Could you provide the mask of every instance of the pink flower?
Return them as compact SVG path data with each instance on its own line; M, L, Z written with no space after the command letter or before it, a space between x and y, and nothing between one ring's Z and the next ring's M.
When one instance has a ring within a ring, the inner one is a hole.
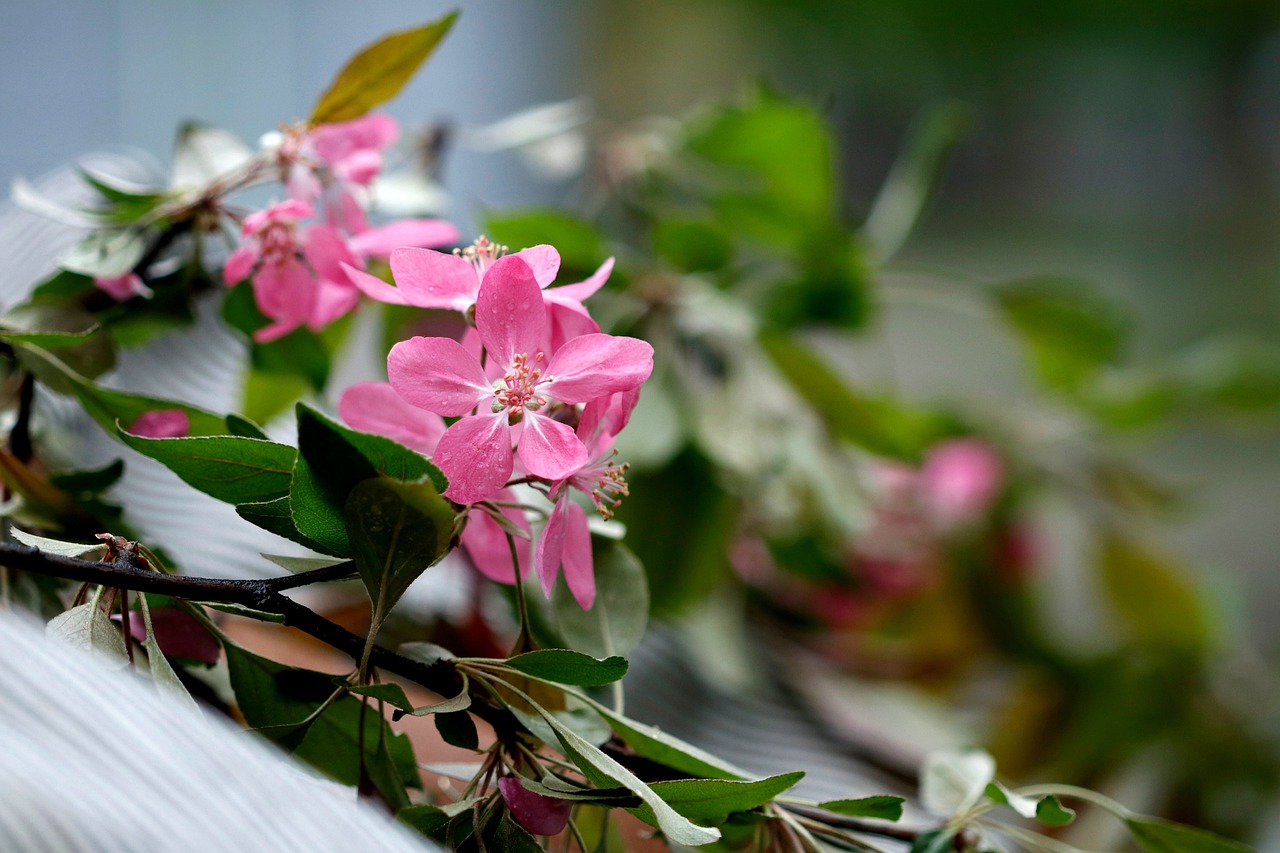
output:
M508 776L498 779L499 791L514 820L523 828L534 835L553 836L562 832L567 824L573 805L573 801L545 796L525 789L517 777Z
M175 408L156 410L145 412L135 419L128 429L131 434L149 438L172 438L188 436L190 429L190 418L184 410Z
M547 321L541 288L530 265L520 255L498 259L486 272L476 300L476 330L498 381L491 382L484 365L454 339L417 337L395 345L388 356L389 383L406 402L446 417L459 417L440 440L434 460L451 482L446 496L462 504L488 498L507 482L513 469L512 445L525 469L533 476L559 481L580 469L588 460L587 448L570 427L551 416L563 404L572 405L638 387L652 372L653 347L640 340L594 333L576 337L553 351L549 361L542 349L547 338Z
M589 461L553 485L550 494L556 502L535 551L535 568L545 594L550 598L559 569L563 565L567 585L582 609L591 609L595 595L594 572L589 528L585 512L569 495L572 488L589 496L597 512L606 519L612 517L612 510L628 492L625 477L628 465L616 463L616 452L612 446L615 437L625 426L639 398L639 388L592 400L585 406L576 433L586 448Z
M149 298L153 295L153 291L145 285L140 277L133 271L120 276L111 278L94 278L94 284L117 301L124 301L139 295Z
M940 528L948 530L974 523L982 519L993 504L1003 485L1004 473L1001 458L991 445L979 438L959 438L940 443L930 450L922 467L919 478L920 497L923 508Z
M581 303L602 286L612 271L613 259L609 259L589 278L579 283L550 288L560 267L560 254L550 245L534 246L508 256L506 247L491 242L482 236L471 246L451 254L414 248L400 248L390 253L390 260L395 286L357 270L347 270L355 284L367 295L376 300L389 303L468 312L476 302L480 288L497 261L504 256L520 258L528 265L544 297L551 335L550 344L553 350L577 334L598 333L599 329Z
M430 458L446 428L441 417L406 403L388 383L363 382L347 387L339 401L339 414L342 420L355 429L388 437ZM503 583L514 583L515 579L506 532L485 510L471 511L460 539L460 545L473 566L490 579ZM516 543L521 576L527 576L530 567L531 542L528 538L517 538ZM499 510L512 524L528 533L530 525L523 511L514 506L504 506ZM505 489L493 496L502 503L514 503L515 495Z

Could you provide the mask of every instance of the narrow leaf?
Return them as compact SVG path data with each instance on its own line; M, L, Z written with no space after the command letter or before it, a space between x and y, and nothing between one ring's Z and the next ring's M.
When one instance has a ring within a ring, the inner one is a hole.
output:
M1146 853L1253 853L1253 848L1204 830L1158 819L1142 817L1129 819L1125 822L1134 838Z
M878 795L864 798L833 800L820 803L819 807L834 813L846 816L872 818L896 821L900 819L903 813L904 798L898 796Z
M622 678L628 670L628 664L625 658L614 656L599 660L588 655L565 649L544 649L519 655L506 661L505 665L524 674L563 684L595 687L610 684Z
M45 553L71 557L80 557L97 551L96 556L100 555L107 546L101 542L87 545L46 538L25 532L15 527L10 530L12 537L22 544L37 548Z
M628 654L639 642L648 623L649 600L648 582L642 564L626 546L615 542L598 542L595 549L594 562L597 596L591 609L584 611L577 603L562 577L557 580L552 596L553 615L557 631L567 644L579 651L601 658Z
M680 814L691 820L712 825L723 824L732 813L749 811L771 801L777 796L792 787L805 775L797 771L753 781L740 781L695 779L658 782L651 784L653 791ZM652 822L652 816L642 807L633 811L647 822Z
M115 669L124 668L129 662L127 650L119 629L100 608L95 600L72 608L53 618L46 626L47 636L61 640L90 653L103 665Z

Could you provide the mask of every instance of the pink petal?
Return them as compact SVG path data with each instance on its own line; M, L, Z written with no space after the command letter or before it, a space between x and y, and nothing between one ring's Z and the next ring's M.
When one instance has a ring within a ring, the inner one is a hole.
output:
M494 391L487 381L477 359L468 353L461 344L451 339L416 337L393 346L388 356L388 372L390 384L403 399L413 405L446 417L462 416L483 403L487 407Z
M577 430L577 434L587 447L590 456L595 456L607 449L614 439L626 426L640 396L639 387L630 391L615 393L607 397L597 398L587 403L582 412Z
M559 400L571 403L586 402L597 397L636 388L649 377L653 364L653 349L648 343L634 338L599 334L588 334L571 339L553 355L546 371L552 379L545 387L546 391Z
M145 412L135 419L128 430L131 434L149 438L173 438L188 436L190 429L190 420L188 415L183 409L163 409Z
M607 280L614 266L614 258L610 257L588 278L581 282L550 288L545 295L548 301L555 301L567 304L571 302L579 304L599 290Z
M576 304L568 305L555 303L546 298L549 291L544 291L549 335L549 341L552 352L559 350L568 341L583 335L600 333L600 328L582 306Z
M919 486L924 507L942 527L948 528L978 521L987 511L998 496L1004 481L1003 462L991 444L976 438L960 438L940 443L928 452L920 473Z
M532 355L543 345L546 325L545 311L541 291L530 267L517 256L507 256L497 260L486 272L476 298L476 327L482 341L491 358L504 368L511 366L513 355L522 353Z
M563 567L566 582L575 599L583 610L591 609L596 594L590 533L585 512L581 506L570 501L566 505L565 536L563 550Z
M474 509L469 513L466 527L461 536L461 543L472 563L485 576L497 582L511 584L515 582L515 573L512 566L510 548L506 532L488 513ZM522 577L529 571L531 544L530 540L516 538L515 543ZM527 532L531 528L522 511L514 507L504 507L501 512L509 521ZM515 495L508 490L501 490L494 498L501 500L514 500Z
M404 305L409 304L405 299L401 290L370 274L345 263L341 266L348 279L364 294L378 301L393 304Z
M381 170L383 159L380 152L366 149L353 152L334 165L334 173L341 180L363 186L370 184L377 176Z
M311 205L299 200L291 199L274 205L267 209L249 214L244 220L242 232L244 236L248 236L261 230L271 223L278 222L293 223L313 216L315 212Z
M263 314L289 329L298 327L310 316L316 297L316 284L310 272L297 259L290 259L281 264L262 264L252 281L256 303Z
M513 457L507 415L505 411L495 414L484 414L461 418L446 431L438 443L433 460L450 481L444 496L460 504L468 504L491 497L505 485L511 474Z
M311 315L307 320L307 326L312 330L318 332L337 319L347 314L355 308L359 300L359 291L348 283L344 277L342 283L322 278L317 284L317 292Z
M436 219L404 219L382 226L371 228L351 238L350 245L357 254L363 257L389 257L394 250L401 247L435 247L449 245L457 242L460 236L458 229L447 221Z
M553 246L541 244L513 253L512 257L517 257L524 261L531 269L540 288L545 288L556 278L561 262L560 254Z
M332 166L360 151L376 151L386 148L398 138L399 128L395 119L384 113L371 113L352 120L322 125L311 131L310 138L318 156Z
M300 321L288 319L273 322L253 332L252 337L257 343L264 344L270 343L283 337L296 329L301 325Z
M438 416L408 403L386 382L362 382L347 388L341 396L338 409L341 419L354 429L388 437L425 455L432 454L445 430L444 421Z
M542 415L526 411L517 453L522 463L531 474L551 480L564 479L582 468L589 461L586 447L569 426Z
M345 283L347 279L342 264L359 267L361 262L349 247L345 238L334 227L327 225L316 225L307 229L303 236L303 253L312 268L320 278Z
M535 570L545 596L550 600L559 568L562 562L566 535L566 506L573 502L568 499L567 489L561 489L559 496L543 530L535 551Z
M294 163L289 169L285 183L286 193L288 198L312 205L320 196L323 188L320 179L310 167L299 163Z
M118 301L123 301L139 295L149 298L153 295L153 291L144 284L140 276L131 271L120 276L108 278L94 278L94 285Z
M503 777L498 780L498 787L512 817L520 826L533 835L554 836L562 832L567 824L573 804L571 801L545 796L525 789L516 777Z
M390 255L390 264L395 282L408 304L424 307L465 310L475 302L480 280L471 264L456 255L426 249L405 247L393 250Z
M217 640L194 617L177 607L163 606L150 608L150 616L155 638L164 656L190 659L214 665L220 657L221 647ZM146 631L144 619L136 617L130 621L130 633L139 644L145 641Z
M233 285L248 278L260 255L260 248L256 240L251 240L233 251L224 264L223 273L224 280L227 285Z

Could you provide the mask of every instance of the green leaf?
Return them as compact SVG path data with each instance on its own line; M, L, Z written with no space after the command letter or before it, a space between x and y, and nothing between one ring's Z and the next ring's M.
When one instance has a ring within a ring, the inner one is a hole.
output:
M893 400L876 400L862 395L853 389L820 357L790 337L770 333L761 337L761 345L774 364L823 421L832 434L877 455L915 462L926 447L944 436L952 426L946 419L926 411L915 410Z
M732 246L729 236L721 226L712 220L675 218L659 220L654 229L654 249L658 257L681 271L690 273L709 272L721 269L728 264L732 256Z
M878 795L862 798L833 800L819 803L819 807L834 813L846 816L872 818L896 821L902 817L905 798L897 796Z
M68 377L73 376L93 378L105 372L115 365L115 351L109 336L95 332L73 346L61 346L54 352L30 342L12 340L12 345L20 363L51 389L64 394L72 395L76 392ZM68 308L63 316L66 327L72 330L81 330L93 322L87 315L75 308Z
M1041 379L1051 387L1074 388L1105 365L1114 365L1120 361L1131 324L1130 318L1117 304L1106 299L1087 283L1048 278L1035 278L1004 285L993 290L993 297L1006 322L1019 334Z
M1048 826L1062 826L1070 823L1074 820L1075 812L1061 804L1056 796L1050 795L1039 797L1026 796L1010 790L997 782L993 782L987 786L986 796L994 802L1008 806L1024 818L1035 819Z
M1135 839L1146 853L1253 853L1253 848L1204 830L1158 819L1141 817L1124 821Z
M116 459L100 468L62 470L49 474L50 484L73 495L97 495L109 489L119 481L124 471L124 460Z
M427 479L411 483L392 480L385 477L375 477L358 483L348 497L344 511L347 532L360 578L364 582L374 606L375 622L381 620L392 608L413 580L442 557L450 548L454 516L452 506L438 494L433 484Z
M226 416L226 427L230 434L243 437L269 440L269 436L253 421L239 415L232 413Z
M839 228L834 227L829 231L815 233L805 239L801 246L797 272L791 277L774 284L768 293L762 311L762 316L770 326L781 329L819 326L855 329L864 326L871 316L870 289L870 270L862 249Z
M591 609L584 611L577 603L562 577L557 579L552 595L552 609L556 629L565 642L576 650L601 658L628 653L639 643L648 621L649 600L647 579L643 567L633 553L621 543L598 541L594 549L594 568L598 595Z
M505 813L497 823L489 828L493 830L491 849L512 853L542 853L544 847L526 830L521 827L514 821L509 813Z
M546 797L569 800L578 803L604 805L610 807L632 807L640 805L640 801L629 789L622 787L604 789L585 787L567 782L555 776L547 775L541 782L525 777L519 777L520 784L528 790Z
M721 836L717 829L695 825L672 808L647 785L631 772L577 734L555 716L537 704L525 693L507 684L507 688L525 702L551 726L566 756L596 785L612 787L610 783L626 787L638 796L654 815L656 824L670 841L689 846L697 846L717 840ZM513 712L519 717L523 712L513 708Z
M236 509L237 514L247 521L268 531L319 552L335 554L345 557L350 557L349 549L345 549L345 533L342 539L345 551L336 550L301 533L297 528L292 513L290 496L285 496L269 501L237 504Z
M603 237L596 227L556 209L535 208L486 216L486 226L491 237L510 248L513 252L541 244L554 245L561 258L561 272L559 276L561 283L585 277L595 270L604 258Z
M47 538L28 533L16 527L12 527L9 532L11 536L21 544L37 548L44 553L79 558L89 554L101 555L106 549L106 544L100 541L93 544L82 544Z
M944 827L939 829L931 830L920 834L913 843L910 849L910 853L948 853L954 849L953 842L957 829Z
M1049 795L1042 798L1037 805L1036 812L1036 819L1046 826L1054 827L1063 826L1071 823L1075 817L1075 811L1065 806L1053 795Z
M359 695L371 696L392 705L397 709L393 716L393 720L398 720L402 715L423 716L431 714L463 711L470 707L469 681L465 673L462 677L462 687L457 695L437 703L415 707L408 698L399 684L387 683L352 687L350 692Z
M433 716L436 728L442 739L448 744L463 749L478 750L479 736L474 722L469 713L465 711L454 711L456 712L438 713Z
M309 119L311 125L345 121L359 117L395 96L433 51L452 26L458 15L455 11L430 24L391 34L364 48L348 61L318 101Z
M322 553L351 557L352 553L342 509L345 505L345 497L330 497L323 488L315 473L300 454L295 463L288 497L287 514L290 523L301 537L314 541ZM283 529L272 531L288 536ZM272 511L279 512L278 508L273 506Z
M565 649L543 649L522 654L506 660L504 665L527 675L557 683L581 686L605 686L621 679L627 671L628 663L624 657L614 656L600 660L585 654Z
M228 431L227 419L208 411L175 401L105 388L78 376L68 375L75 394L86 412L92 417L111 435L116 434L117 422L126 433L142 414L154 411L180 410L188 417L188 437L226 435Z
M101 609L96 600L76 606L54 617L46 626L46 635L68 643L90 653L102 664L111 668L123 668L129 664L128 654L119 627L113 623Z
M194 710L199 710L196 702L179 678L162 651L154 633L150 612L145 596L140 596L140 603L145 629L145 638L143 644L147 654L147 662L151 678L159 692L170 696Z
M94 278L116 278L131 272L144 256L146 250L145 231L134 227L106 228L92 232L84 238L66 255L60 259L59 264L63 269Z
M363 725L364 759L376 783L391 777L401 783L399 797L403 797L403 785L420 786L414 756L407 735L393 733L383 717L363 710L364 701L348 695L335 700L317 717L311 717L336 689L331 675L277 664L229 642L224 644L232 686L239 709L247 724L342 784L355 785L359 782L361 758L361 721ZM386 795L395 793L383 790L384 782L378 788Z
M191 486L219 500L233 504L258 503L275 500L288 494L296 452L293 447L262 440L229 436L212 436L154 439L135 436L118 427L117 433L125 443L142 454L162 463Z
M1173 556L1115 533L1106 534L1101 543L1097 566L1108 603L1130 633L1141 642L1190 651L1205 649L1211 630L1209 616L1190 578Z
M735 781L696 779L656 782L650 786L655 793L680 814L696 822L717 826L725 822L732 813L749 811L771 801L777 796L795 785L806 774L798 771L752 781ZM631 810L642 819L653 824L653 815L644 806Z

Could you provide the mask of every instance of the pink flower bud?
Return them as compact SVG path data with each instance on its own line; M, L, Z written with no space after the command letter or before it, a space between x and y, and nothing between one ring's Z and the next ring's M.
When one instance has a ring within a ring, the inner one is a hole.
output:
M525 789L517 777L511 776L498 779L498 786L502 796L512 816L521 827L534 835L553 836L563 831L568 821L572 805L570 801L545 796Z
M1004 484L1003 463L994 449L985 441L974 438L961 438L940 443L930 451L921 470L920 491L922 506L940 528L947 530L978 522L990 509Z

